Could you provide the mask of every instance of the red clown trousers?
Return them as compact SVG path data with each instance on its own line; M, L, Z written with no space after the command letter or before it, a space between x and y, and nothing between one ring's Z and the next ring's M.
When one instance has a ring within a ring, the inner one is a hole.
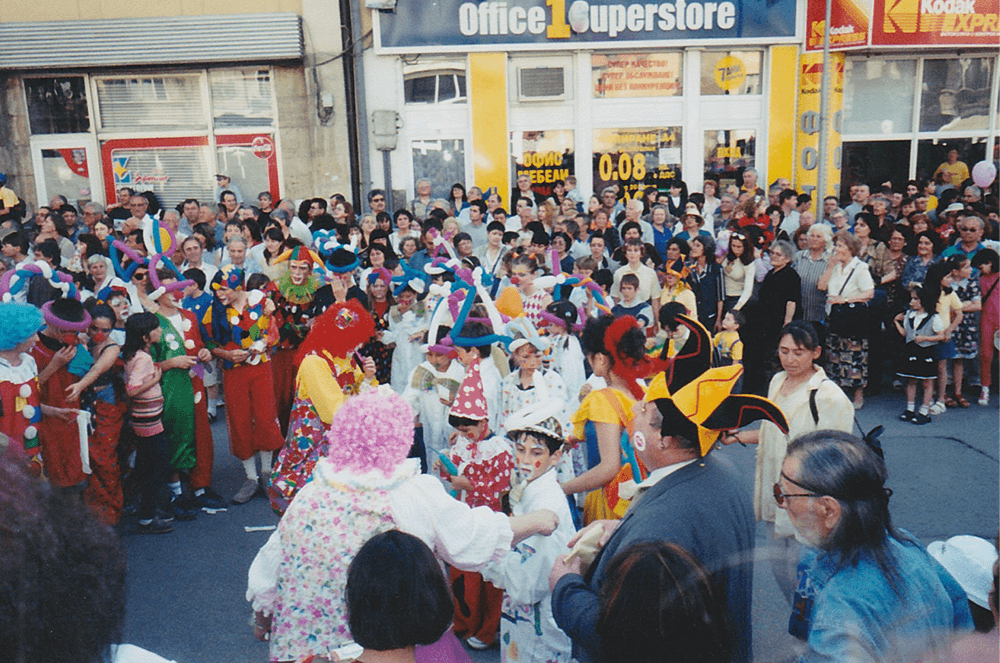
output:
M95 402L94 432L89 438L89 452L91 471L83 496L85 501L96 514L101 521L110 526L116 525L120 519L123 503L122 475L118 457L118 447L124 415L127 408L125 403L111 404L97 398Z
M284 443L278 423L270 361L256 364L242 364L224 370L224 392L226 403L226 414L229 431L231 451L236 458L242 461L250 458L259 451L275 451L281 449Z
M480 573L461 571L450 567L449 578L455 602L455 608L453 630L459 638L475 637L486 644L491 644L496 641L500 626L503 591L483 579Z
M196 464L191 470L189 478L191 489L196 490L210 487L211 483L214 460L214 444L207 407L208 403L207 395L202 378L192 375L192 384L195 395L195 442Z

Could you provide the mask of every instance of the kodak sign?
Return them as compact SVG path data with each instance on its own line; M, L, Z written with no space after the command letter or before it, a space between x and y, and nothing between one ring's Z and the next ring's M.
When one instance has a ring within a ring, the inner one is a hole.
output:
M873 46L893 46L956 45L997 47L1000 41L1000 0L874 0L871 41Z

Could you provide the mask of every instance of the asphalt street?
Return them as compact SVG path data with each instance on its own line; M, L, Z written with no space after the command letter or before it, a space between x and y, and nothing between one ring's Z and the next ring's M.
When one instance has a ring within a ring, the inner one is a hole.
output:
M254 639L250 625L251 609L245 598L247 570L259 547L264 543L270 532L246 532L245 527L274 526L278 521L263 497L214 515L201 513L194 522L177 522L173 533L157 536L136 535L134 518L125 519L118 528L128 550L130 566L128 613L123 641L140 646L179 663L262 663L267 661L267 645ZM989 406L949 411L924 427L901 422L896 418L903 409L903 395L891 392L871 399L856 418L866 430L880 424L887 428L882 438L893 494L891 508L894 523L914 533L924 544L958 534L972 534L992 540L997 536L1000 495L1000 439L997 396L993 397ZM762 528L758 528L758 555L753 600L755 661L787 661L795 656L796 641L786 634L789 604L779 593L764 557ZM221 495L230 497L243 482L242 468L229 451L225 424L221 418L213 427L216 445L214 486ZM715 453L725 453L741 468L749 494L753 479L755 448L733 445ZM472 652L474 661L499 661L497 648L483 652Z

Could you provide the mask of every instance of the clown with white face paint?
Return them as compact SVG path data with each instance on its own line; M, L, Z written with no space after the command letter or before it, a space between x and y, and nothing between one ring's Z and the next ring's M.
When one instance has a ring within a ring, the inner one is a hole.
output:
M564 428L560 421L565 403L558 400L541 400L533 403L511 415L508 421L509 436L516 442L516 481L509 495L511 513L516 515L542 508L553 510L559 517L559 525L550 537L533 536L517 544L501 561L493 563L483 571L483 577L504 590L502 609L500 649L502 661L535 662L541 663L571 661L571 640L556 624L552 615L551 600L547 576L557 556L566 552L568 542L575 533L566 498L557 479L556 467L563 456Z

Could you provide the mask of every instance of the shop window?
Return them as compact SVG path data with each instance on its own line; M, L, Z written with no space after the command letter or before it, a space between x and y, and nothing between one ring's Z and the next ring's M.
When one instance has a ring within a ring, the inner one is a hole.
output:
M90 175L87 151L84 147L49 149L44 148L40 150L41 162L41 173L45 192L49 194L44 200L47 200L56 194L64 195L70 203L78 207L82 204L91 200Z
M934 177L941 187L947 185L960 186L961 182L950 180L946 182L944 177L935 178L948 160L948 153L953 149L958 151L958 162L964 163L970 174L974 165L985 158L987 140L984 138L972 139L927 140L918 141L917 152L917 177L929 179ZM948 168L950 172L955 172L955 168Z
M575 172L574 132L570 130L544 130L540 131L511 132L511 151L514 180L523 175L530 177L532 191L538 195L547 197L551 195L555 181L564 180Z
M844 204L851 202L848 193L850 185L857 183L868 183L874 192L884 182L891 181L894 186L904 184L909 178L909 166L910 144L909 140L899 141L864 141L843 143L840 198Z
M141 141L121 140L106 141L102 151L109 156L115 190L126 185L140 191L153 191L164 208L173 207L187 198L192 197L202 200L213 200L215 192L214 165L210 168L207 157L209 153L205 147L206 139L195 139L180 138L158 140L159 146L144 146Z
M701 54L701 95L758 95L762 93L762 80L761 73L762 51L706 51Z
M682 178L681 167L681 127L662 127L658 128L617 129L598 129L593 132L593 188L596 193L611 185L618 185L620 199L630 199L641 195L641 191L650 185L667 191L669 182L676 178Z
M704 144L705 162L705 173L715 175L719 180L721 190L730 185L737 183L737 175L741 175L743 169L755 166L755 146L756 132L752 130L713 130L705 132ZM742 180L738 183L742 186Z
M595 98L672 97L682 95L682 54L678 52L663 52L659 53L596 53L592 55L592 70L593 94Z
M423 72L406 75L404 79L404 94L405 102L409 104L460 103L467 102L466 81L464 73L452 71Z
M464 183L466 178L464 140L458 139L442 139L440 140L420 140L412 142L412 153L414 180L429 179L432 184L432 198L447 199L453 183L460 182Z
M920 131L961 131L989 129L989 109L995 57L928 59L924 61L920 118Z
M238 69L234 70L214 70L209 72L209 77L215 128L269 127L273 125L273 95L270 71L266 69Z
M57 78L25 78L24 83L30 128L32 135L47 134L82 133L90 131L87 97L87 89L84 77L59 77Z
M199 75L178 75L172 76L129 77L109 77L95 79L100 112L101 127L106 130L120 130L127 131L155 129L207 128Z
M893 60L875 57L860 59L848 59L845 64L845 80L843 104L843 134L882 134L907 133L912 130L912 116L917 60Z

